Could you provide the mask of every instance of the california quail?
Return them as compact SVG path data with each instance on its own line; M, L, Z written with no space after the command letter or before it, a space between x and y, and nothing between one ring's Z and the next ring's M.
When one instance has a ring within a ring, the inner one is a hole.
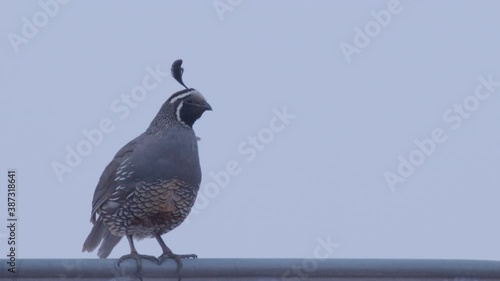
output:
M121 148L103 172L95 190L92 204L91 221L94 225L83 246L83 251L92 252L100 245L97 255L101 258L106 258L123 236L127 237L132 252L119 258L118 264L125 259L135 259L139 274L141 269L141 258L160 263L167 258L172 258L177 262L178 273L182 265L181 258L197 257L194 255L175 255L166 245L160 236L179 226L187 216L195 201L201 180L201 172L198 155L197 138L192 127L196 120L200 118L205 111L212 109L201 94L196 90L185 86L182 80L182 60L176 60L172 66L172 76L187 89L176 92L164 103L146 131ZM163 252L158 258L138 254L134 246L133 239L140 239L152 236L158 240Z

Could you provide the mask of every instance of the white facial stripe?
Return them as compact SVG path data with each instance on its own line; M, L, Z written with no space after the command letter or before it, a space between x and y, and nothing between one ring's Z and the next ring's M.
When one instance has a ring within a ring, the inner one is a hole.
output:
M176 116L178 121L182 124L186 125L182 120L180 114L180 112L184 102L181 102L178 106L176 110Z
M171 103L173 103L179 99L181 99L187 96L192 94L193 93L195 92L193 91L189 91L191 92L187 92L183 94L177 96L173 98L170 102Z

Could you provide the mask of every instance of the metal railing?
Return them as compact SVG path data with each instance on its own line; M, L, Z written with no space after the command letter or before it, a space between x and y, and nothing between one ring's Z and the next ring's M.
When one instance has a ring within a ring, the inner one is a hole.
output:
M452 260L410 260L388 259L325 259L321 260L313 259L195 259L183 261L182 280L257 280L261 281L270 280L371 280L441 280L454 281L477 280L500 280L500 261ZM63 279L78 280L139 280L136 274L136 266L134 261L130 260L125 261L118 267L115 259L21 259L16 261L14 273L7 271L11 267L6 260L2 258L0 268L0 280L59 280ZM177 280L176 266L173 260L167 260L160 266L144 259L141 275L144 281L151 280Z

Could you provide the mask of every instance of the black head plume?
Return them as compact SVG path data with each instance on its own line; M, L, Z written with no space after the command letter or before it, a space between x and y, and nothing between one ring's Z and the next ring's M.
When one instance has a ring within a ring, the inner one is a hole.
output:
M174 61L171 68L171 73L174 79L175 79L182 85L187 89L189 88L183 83L182 77L184 70L181 65L182 65L183 60L179 59L175 61Z

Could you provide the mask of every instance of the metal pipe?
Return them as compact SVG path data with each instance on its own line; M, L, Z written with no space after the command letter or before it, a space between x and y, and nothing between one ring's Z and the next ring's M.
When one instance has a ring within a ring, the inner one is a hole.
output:
M242 259L195 259L183 261L182 277L184 281L193 280L260 280L367 280L414 280L500 280L500 261L458 260L412 260L390 259ZM16 261L15 274L8 271L9 266L8 260L2 259L0 263L0 280L58 280L62 279L81 280L137 280L135 261L131 260L124 261L118 268L115 259L21 259ZM167 260L160 266L144 259L142 273L143 280L177 280L176 267L174 260Z

